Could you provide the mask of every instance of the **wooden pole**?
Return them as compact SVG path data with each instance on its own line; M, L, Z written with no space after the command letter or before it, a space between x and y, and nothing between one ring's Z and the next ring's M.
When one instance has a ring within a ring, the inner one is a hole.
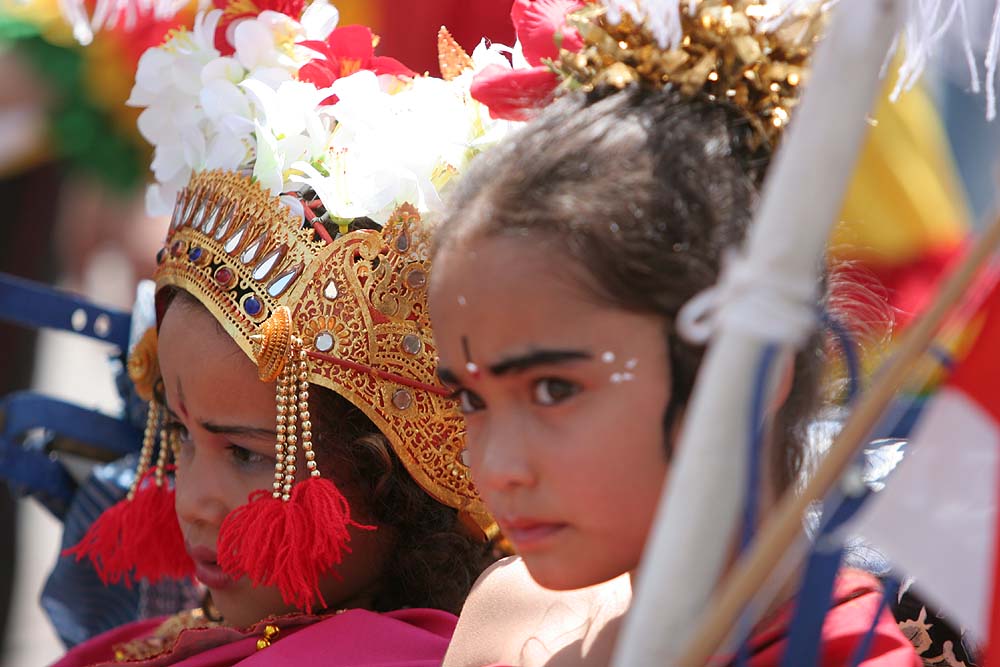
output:
M810 504L824 498L841 477L892 399L933 340L948 314L961 299L982 266L1000 245L1000 216L998 216L942 287L929 309L908 328L896 351L880 370L871 389L864 395L802 493L787 492L778 503L770 519L766 521L751 549L738 563L725 582L705 618L678 663L678 667L702 667L718 648L739 618L741 613L802 529L803 517Z

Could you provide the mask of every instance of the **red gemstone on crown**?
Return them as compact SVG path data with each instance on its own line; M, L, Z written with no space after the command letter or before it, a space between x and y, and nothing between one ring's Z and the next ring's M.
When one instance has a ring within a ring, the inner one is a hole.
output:
M228 267L221 267L215 271L214 277L217 283L224 287L229 287L233 281L233 273Z

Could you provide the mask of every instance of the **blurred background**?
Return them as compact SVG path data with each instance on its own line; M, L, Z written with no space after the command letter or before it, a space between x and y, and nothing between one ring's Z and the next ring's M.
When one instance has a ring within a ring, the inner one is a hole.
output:
M149 276L166 221L145 218L141 199L151 152L135 130L136 111L125 107L139 55L180 23L190 20L191 11L170 22L147 21L138 30L101 32L87 49L76 45L53 0L0 0L0 271L62 287L109 306L130 309L137 280ZM970 94L968 72L957 48L953 57L942 58L920 86L895 105L882 104L872 120L872 133L831 245L831 262L846 262L858 278L891 301L899 327L921 308L937 278L962 248L968 232L994 213L1000 125L986 123L984 97ZM0 617L2 666L33 667L49 664L65 650L38 605L42 583L58 557L62 524L32 498L15 499L4 487L0 489ZM435 34L443 24L469 52L483 36L508 45L513 42L509 0L341 0L341 24L366 23L380 36L379 54L396 57L418 72L438 73ZM0 323L0 395L29 387L115 416L124 408L113 378L109 346L66 333L34 333ZM984 6L968 22L983 29L973 40L981 61L991 17Z

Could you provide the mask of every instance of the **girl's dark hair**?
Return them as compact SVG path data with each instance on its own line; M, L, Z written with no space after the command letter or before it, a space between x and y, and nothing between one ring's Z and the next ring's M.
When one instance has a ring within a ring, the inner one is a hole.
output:
M393 542L378 588L374 593L374 611L388 611L410 607L436 608L458 614L476 579L497 558L491 546L470 532L460 521L456 510L440 503L425 492L407 471L388 440L365 414L346 399L326 387L312 386L310 396L314 443L322 472L342 485L350 484L359 491L366 513L364 519L393 535ZM159 317L173 304L181 303L186 307L203 308L195 297L179 289L170 288L170 293L158 295L162 310Z
M672 90L653 91L636 86L623 91L567 94L507 141L477 159L455 188L435 243L438 252L459 238L478 236L530 236L557 255L570 255L576 268L575 277L599 298L624 310L661 315L669 324L667 338L671 368L671 397L664 420L669 429L689 399L704 350L681 339L672 325L684 303L717 281L723 253L743 240L757 203L759 188L770 157L767 147L751 149L751 125L725 104L685 97ZM807 427L817 403L822 351L819 335L797 357L793 390L778 415L775 431L780 441L774 450L771 469L776 488L784 489L800 470Z
M376 611L387 611L409 607L427 607L441 609L458 614L476 579L495 559L491 546L472 534L460 522L457 511L435 500L417 484L407 471L388 440L364 413L346 399L324 387L313 387L310 393L311 412L314 416L314 440L324 460L331 461L335 479L352 482L360 490L368 511L366 520L375 522L382 530L392 530L393 542L374 601Z

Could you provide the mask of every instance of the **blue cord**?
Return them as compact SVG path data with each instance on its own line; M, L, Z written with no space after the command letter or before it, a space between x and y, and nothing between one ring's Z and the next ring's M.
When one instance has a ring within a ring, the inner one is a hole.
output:
M741 552L745 551L753 539L757 522L759 506L758 491L760 487L764 444L766 429L767 384L771 369L780 351L780 347L772 343L765 347L755 372L749 424L750 436L749 440L746 490L740 546ZM745 619L739 623L740 636L744 637L737 651L735 661L736 667L746 667L749 663L748 627Z
M846 327L836 318L824 310L820 314L820 318L825 327L833 334L843 355L848 374L847 402L852 403L860 392L861 386L861 366L856 344Z

